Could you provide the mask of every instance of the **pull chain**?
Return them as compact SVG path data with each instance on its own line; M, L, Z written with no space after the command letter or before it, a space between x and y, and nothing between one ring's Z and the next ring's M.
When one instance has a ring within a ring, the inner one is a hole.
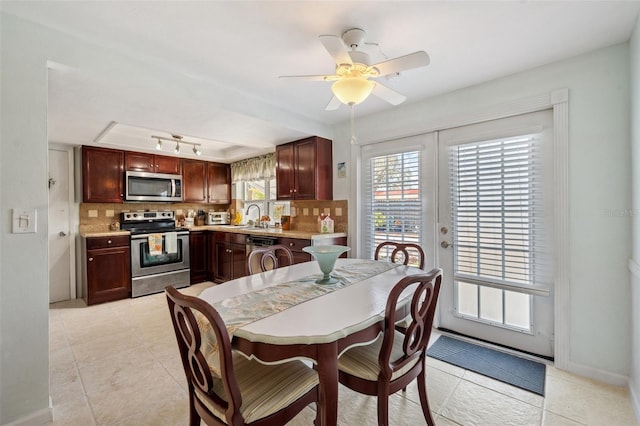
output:
M351 124L351 136L350 143L355 145L356 143L357 145L357 139L355 133L355 118L354 120L355 115L355 111L354 104L351 104L351 116L350 120Z

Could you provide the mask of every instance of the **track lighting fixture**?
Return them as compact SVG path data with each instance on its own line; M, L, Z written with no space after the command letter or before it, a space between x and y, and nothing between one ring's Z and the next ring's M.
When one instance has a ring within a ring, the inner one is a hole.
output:
M175 142L176 144L174 151L175 155L180 153L180 144L185 144L193 146L192 151L196 156L200 156L202 153L199 148L201 145L200 143L196 143L183 140L183 136L172 134L172 138L168 138L161 136L151 136L152 138L157 140L156 149L158 150L162 150L162 141L166 141Z

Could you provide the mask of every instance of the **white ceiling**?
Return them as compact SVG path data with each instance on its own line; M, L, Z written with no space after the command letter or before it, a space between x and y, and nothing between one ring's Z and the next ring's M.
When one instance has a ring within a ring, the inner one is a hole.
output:
M122 2L100 1L1 1L1 11L44 25L170 73L165 90L152 90L133 78L128 86L85 71L54 64L49 72L49 137L51 142L108 146L152 152L155 145L149 135L179 133L187 140L203 139L203 158L228 162L273 150L274 145L316 133L330 137L332 126L349 119L347 106L331 112L324 109L331 96L330 83L281 80L278 75L334 73L334 64L318 40L318 34L340 34L353 26L367 31L367 42L379 44L364 47L374 63L424 49L431 57L430 66L408 71L383 83L406 96L409 103L629 40L640 7L640 1L425 1L403 2L344 1L332 2L302 1L132 1ZM396 107L372 96L356 108L358 117ZM185 97L187 90L195 84L204 88L197 96ZM117 122L102 138L94 142L111 122Z

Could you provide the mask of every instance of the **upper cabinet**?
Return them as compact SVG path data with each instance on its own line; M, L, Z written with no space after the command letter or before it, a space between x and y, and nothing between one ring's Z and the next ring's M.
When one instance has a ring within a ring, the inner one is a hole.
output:
M208 202L218 204L227 204L231 202L231 169L229 164L214 163L210 162L207 168L207 176Z
M318 137L311 137L305 139L277 146L276 151L276 183L278 200L333 200L332 161L332 141Z
M83 202L116 203L122 203L124 198L124 151L84 146L82 148L82 176L83 198Z
M166 156L135 152L125 151L125 170L130 171L135 171L150 172L170 174L180 174L181 158Z
M194 160L182 159L183 188L183 201L197 203L227 204L231 202L231 189L230 166L227 164L207 162L198 160Z

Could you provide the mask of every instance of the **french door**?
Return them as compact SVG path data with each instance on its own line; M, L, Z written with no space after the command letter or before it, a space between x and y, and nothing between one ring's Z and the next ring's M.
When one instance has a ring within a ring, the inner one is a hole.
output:
M445 130L438 132L438 205L437 246L439 266L445 270L439 304L439 327L473 337L543 356L553 357L553 211L552 112L547 110Z

